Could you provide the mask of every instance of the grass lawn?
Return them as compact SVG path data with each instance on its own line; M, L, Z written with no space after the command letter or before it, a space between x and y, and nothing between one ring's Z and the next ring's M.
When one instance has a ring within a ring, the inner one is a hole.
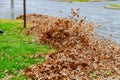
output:
M71 1L83 2L88 2L90 0L73 0Z
M88 2L90 0L59 0L62 1L67 1L78 2Z
M120 4L109 4L104 7L106 8L116 9L120 9Z
M24 69L24 68L29 66L33 64L39 63L39 62L44 59L41 57L34 58L30 56L32 56L36 53L41 52L39 53L44 53L52 51L53 49L52 50L49 46L45 45L38 45L38 43L33 42L33 37L31 36L27 36L25 35L25 31L24 29L21 34L20 30L21 32L21 29L23 29L23 25L22 21L12 20L5 20L1 19L0 22L0 30L2 30L5 32L2 34L0 34L0 80L5 77L6 77L6 75L12 76L13 77L9 80L23 80L27 79L26 77L22 75L18 75L20 70Z

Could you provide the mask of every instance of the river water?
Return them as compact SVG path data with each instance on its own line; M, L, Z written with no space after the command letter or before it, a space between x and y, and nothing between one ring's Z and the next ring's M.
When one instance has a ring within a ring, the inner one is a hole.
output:
M101 2L86 2L82 3L78 2L71 3L65 2L58 2L47 0L27 0L27 13L30 14L30 13L45 14L55 16L66 17L70 16L70 12L71 8L78 9L76 8L80 8L80 16L82 17L86 17L88 20L93 21L96 23L101 25L101 26L98 30L97 28L97 32L103 35L109 36L108 35L112 34L112 40L113 38L116 42L120 43L120 10L107 9L103 7L107 4L114 3L120 3L120 1L119 0L117 1ZM10 0L0 0L0 18L11 18ZM18 15L23 13L23 3L22 1L24 0L15 0L15 17L18 16ZM62 10L62 14L61 12Z

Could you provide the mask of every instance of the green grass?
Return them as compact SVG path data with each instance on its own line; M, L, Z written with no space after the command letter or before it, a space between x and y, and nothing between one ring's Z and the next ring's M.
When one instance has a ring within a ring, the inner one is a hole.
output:
M109 6L120 7L120 4L109 4Z
M120 4L109 4L104 7L106 8L116 9L120 9Z
M88 2L90 0L59 0L62 1L67 1L78 2Z
M17 76L17 73L18 74L20 70L24 69L24 68L29 66L33 64L39 63L39 62L44 59L41 57L36 58L32 58L30 57L34 55L34 54L38 52L43 53L49 52L53 50L48 46L46 45L42 45L40 46L39 44L32 41L33 39L33 37L31 36L26 36L25 34L25 30L22 31L22 33L20 32L23 28L23 24L22 21L12 20L0 20L0 30L3 30L4 32L4 34L0 34L0 79L6 77L6 73L8 75L14 75L14 78L11 78L11 80L16 80L15 75L16 76L20 79L16 79L19 80L24 80L21 78L27 78L24 76L20 76L22 75Z
M80 2L88 2L90 0L71 0L73 1L77 2L75 1Z

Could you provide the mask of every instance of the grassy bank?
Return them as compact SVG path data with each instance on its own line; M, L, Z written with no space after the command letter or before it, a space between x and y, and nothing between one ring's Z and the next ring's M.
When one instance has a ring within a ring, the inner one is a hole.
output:
M90 0L73 0L71 1L83 2L88 2Z
M61 1L65 1L76 2L88 2L90 0L58 0Z
M2 30L5 32L2 34L0 34L0 80L3 78L5 78L7 76L12 77L11 80L16 80L16 78L18 78L17 80L21 80L26 79L26 77L21 75L18 75L20 70L24 69L24 68L29 66L33 64L39 63L39 62L44 59L43 58L39 56L35 57L33 56L40 55L37 53L44 53L52 51L53 50L49 48L51 47L45 45L39 46L38 43L33 42L33 37L31 36L26 36L25 31L24 29L21 33L22 28L23 30L23 25L22 21L12 20L0 20L0 30Z
M120 9L120 4L109 4L105 6L105 8L116 9Z

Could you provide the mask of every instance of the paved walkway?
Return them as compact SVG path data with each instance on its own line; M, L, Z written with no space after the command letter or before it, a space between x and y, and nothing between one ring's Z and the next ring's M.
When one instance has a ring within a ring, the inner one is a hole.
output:
M87 2L81 3L76 3L78 2L73 3L63 2L57 2L45 0L27 0L27 11L28 15L30 13L37 13L50 15L55 16L59 16L63 17L64 16L66 17L70 15L70 9L72 8L76 8L74 9L80 8L80 15L83 16L87 17L87 19L94 21L97 23L103 24L102 25L102 27L99 27L101 28L96 31L98 32L105 35L113 34L113 38L118 42L120 43L120 10L105 9L104 7L106 4L115 3L120 3L120 1L103 2L93 2L85 3ZM0 18L11 18L10 9L10 3L9 1L11 0L0 0ZM15 16L19 16L17 15L22 14L23 4L22 0L15 0ZM60 13L60 11L63 11L63 13Z

